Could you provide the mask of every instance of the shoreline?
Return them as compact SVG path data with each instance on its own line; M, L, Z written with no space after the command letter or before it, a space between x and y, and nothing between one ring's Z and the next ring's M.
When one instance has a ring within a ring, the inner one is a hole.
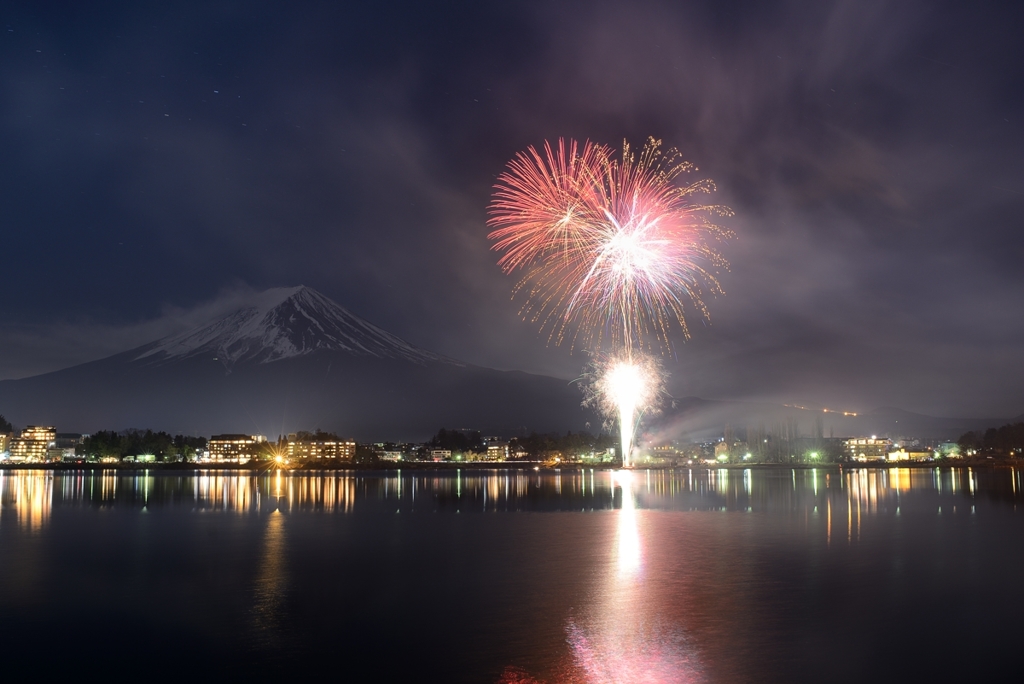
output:
M296 473L353 472L357 473L405 471L444 472L467 470L515 470L552 473L597 470L618 471L621 467L610 464L565 464L555 467L534 461L504 462L475 462L441 463L407 461L400 464L362 464L342 463L327 465L300 464L294 467L277 467L273 462L246 463L151 463L147 464L125 463L0 463L0 472L30 470L70 472L81 471L120 471L129 472L148 471L189 472L193 473L213 471L242 472L257 474L276 472ZM794 464L774 463L732 464L652 465L629 468L634 471L695 470L859 470L863 469L886 470L899 468L916 469L983 468L1024 467L1024 459L987 459L982 460L968 459L939 462L906 462Z

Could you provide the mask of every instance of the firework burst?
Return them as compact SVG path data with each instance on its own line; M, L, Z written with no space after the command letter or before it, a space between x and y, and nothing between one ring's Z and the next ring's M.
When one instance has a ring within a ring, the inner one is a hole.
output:
M619 160L608 146L560 140L556 146L545 143L542 153L532 147L516 156L498 180L489 210L493 248L502 253L498 263L506 273L523 273L514 292L523 300L522 314L548 332L550 340L558 344L568 339L574 347L624 349L630 356L634 350L658 347L671 350L671 331L677 327L687 338L686 308L688 303L703 317L707 317L704 295L722 292L715 274L728 265L715 249L716 243L732 235L712 221L710 217L732 215L727 207L693 202L695 196L715 190L708 179L682 185L676 182L682 174L695 170L691 164L681 161L676 150L661 151L661 142L651 138L637 156L626 143Z

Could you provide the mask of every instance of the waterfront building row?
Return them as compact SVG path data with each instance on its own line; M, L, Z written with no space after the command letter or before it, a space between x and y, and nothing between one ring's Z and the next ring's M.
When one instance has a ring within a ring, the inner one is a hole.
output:
M78 439L79 435L58 435L54 426L29 426L15 435L11 433L0 433L0 454L5 455L6 460L13 462L35 462L58 461L63 460L67 454L74 454L75 445Z
M208 442L208 449L201 460L220 463L245 463L254 459L271 459L281 462L304 461L325 459L337 461L353 461L357 447L355 441L332 438L318 439L306 439L298 437L296 433L291 433L286 440L280 440L275 444L270 444L264 435L229 434L213 435Z
M895 440L883 437L821 438L794 437L786 440L756 439L752 442L732 439L728 430L724 438L704 444L667 443L642 445L634 458L637 465L669 465L718 464L726 462L794 462L789 459L811 462L842 460L857 462L913 462L960 456L958 444L948 442L922 447L917 440ZM320 432L298 432L279 437L274 443L264 436L234 433L215 435L188 453L187 458L210 463L245 463L252 460L274 460L286 463L316 462L353 462L358 448L355 441ZM379 443L365 446L380 460L396 462L412 459L439 462L463 461L496 462L537 459L553 465L577 463L602 464L616 462L614 449L597 450L587 453L552 451L528 454L516 444L499 437L487 437L480 448L464 452L422 445ZM87 455L79 448L89 435L57 434L55 426L29 426L17 433L0 433L0 459L15 463L50 462L81 460ZM159 458L151 453L109 456L100 459L113 462L124 460L145 463L160 460L183 460L187 455L159 451ZM783 455L776 459L767 458L757 448L778 450Z

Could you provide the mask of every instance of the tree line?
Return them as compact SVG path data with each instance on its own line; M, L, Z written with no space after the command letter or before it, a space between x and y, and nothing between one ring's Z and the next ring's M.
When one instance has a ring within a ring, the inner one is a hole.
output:
M555 432L540 434L535 432L526 437L515 437L508 440L510 455L525 453L528 460L541 459L552 452L558 452L567 457L575 457L588 454L594 451L602 451L617 444L613 436L603 433L596 436L586 432L568 432L563 435ZM484 453L487 448L479 431L461 430L450 430L442 427L429 441L418 457L429 458L429 451L433 449L449 450L454 454Z
M454 453L464 453L481 452L486 450L480 432L474 431L448 430L442 427L427 444L430 449L450 450Z
M556 433L549 433L543 434L533 433L526 437L518 437L510 440L510 453L525 452L530 460L542 459L547 453L558 452L569 458L575 458L595 452L600 452L612 447L616 447L618 443L617 438L609 434L601 433L596 436L584 431L574 433L570 431L563 435Z
M1024 422L1018 422L995 428L990 428L984 431L970 431L963 434L957 441L962 454L977 453L997 455L1015 454L1020 455L1024 450Z
M207 446L207 438L175 435L160 431L130 429L118 432L112 431L100 431L85 437L80 454L90 458L102 458L111 457L119 459L147 454L152 454L160 461L194 460Z

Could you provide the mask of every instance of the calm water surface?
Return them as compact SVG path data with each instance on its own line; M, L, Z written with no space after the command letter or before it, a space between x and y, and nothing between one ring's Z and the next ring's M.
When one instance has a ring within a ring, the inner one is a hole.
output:
M1021 470L999 469L708 470L536 473L519 471L347 474L0 471L0 673L48 679L98 673L115 681L168 679L278 681L315 675L336 681L553 682L781 682L1005 679L1019 665L1019 631L1023 616L1024 514Z

